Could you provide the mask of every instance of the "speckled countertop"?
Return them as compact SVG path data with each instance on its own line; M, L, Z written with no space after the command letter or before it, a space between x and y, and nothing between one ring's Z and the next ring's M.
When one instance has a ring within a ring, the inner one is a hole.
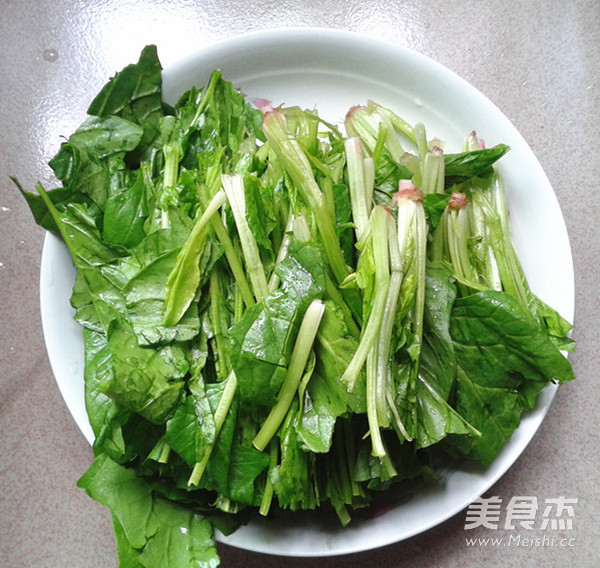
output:
M600 122L600 5L594 0L536 2L472 0L457 2L333 0L327 2L274 0L252 1L228 0L36 1L0 0L0 566L8 568L101 568L117 565L109 513L75 486L92 459L91 449L68 412L55 383L46 354L40 321L39 272L44 232L35 225L25 204L7 176L16 174L26 187L51 180L47 164L62 140L81 122L92 96L116 70L135 60L146 43L157 43L165 66L201 47L248 31L285 26L336 28L361 32L424 53L450 68L485 94L508 116L532 147L555 189L569 231L574 261L576 291L574 333L579 348L571 357L578 380L561 387L543 424L524 454L488 493L509 500L514 496L537 496L540 500L565 496L578 498L572 529L553 536L569 539L552 546L466 546L465 511L428 532L398 544L352 556L304 559L267 556L219 545L223 567L387 567L521 566L592 567L600 565L600 527L598 374L600 223L599 161L596 148ZM471 537L530 535L520 532L480 528Z

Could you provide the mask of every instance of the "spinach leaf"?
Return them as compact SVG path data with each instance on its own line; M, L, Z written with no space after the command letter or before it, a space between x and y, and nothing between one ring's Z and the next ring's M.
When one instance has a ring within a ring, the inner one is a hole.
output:
M215 443L216 431L213 416L205 388L200 379L194 382L194 393L185 397L177 407L172 417L166 423L166 438L172 449L178 453L190 467L203 460L206 450L210 445Z
M128 308L130 321L140 344L147 345L177 341L188 341L198 334L200 327L200 322L197 303L190 302L189 309L183 314L179 321L172 325L165 325L163 316L165 308L167 279L176 264L179 250L175 249L164 253L150 262L129 280L122 290Z
M431 193L425 195L424 198L423 205L427 218L432 229L435 229L438 225L441 217L447 205L451 195L447 193Z
M122 191L116 192L106 200L103 222L103 237L105 241L115 246L131 249L140 243L145 236L144 224L148 215L147 191L142 170L138 170L131 185Z
M213 532L213 527L210 521L202 516L166 500L161 498L154 497L152 510L154 517L158 520L156 532L150 536L139 556L139 562L145 568L215 568L220 564L217 553Z
M482 436L472 449L485 465L491 464L520 422L522 412L534 408L538 394L549 382L564 382L574 378L572 367L526 308L510 295L502 292L487 291L478 293L456 300L451 318L450 329L457 360L458 374L457 378L456 409L466 420L481 432Z
M174 344L165 346L156 350L140 346L130 323L121 316L117 315L109 328L107 337L112 356L114 374L105 388L105 393L126 407L155 423L164 423L180 399L183 388L183 379L188 369L188 364L180 347Z
M485 175L491 171L491 166L511 149L506 144L499 144L493 147L453 154L444 154L445 168L445 184L446 188L472 177L477 176Z
M78 483L90 496L110 509L113 517L120 562L126 562L125 566L141 566L145 568L180 568L192 566L200 568L216 568L219 564L211 522L203 516L164 499L154 489L152 484L138 477L134 470L117 464L105 456L99 456Z
M129 157L138 160L140 156L156 144L159 134L160 119L165 115L166 106L162 100L162 68L157 53L156 46L150 45L143 49L137 64L129 65L113 77L100 91L88 108L88 114L100 117L117 116L142 126L143 132L135 147L128 149L136 151Z
M117 462L124 461L127 451L122 431L122 426L129 418L129 411L124 409L102 391L102 386L108 384L112 377L112 359L106 336L102 333L88 329L84 329L85 363L84 374L86 411L95 436L94 445L95 454L105 453Z
M437 443L450 434L460 434L478 437L480 433L451 406L450 399L456 384L456 357L449 329L452 311L457 294L456 287L453 282L451 269L443 263L430 263L427 268L427 277L425 289L424 334L419 361L419 370L415 389L418 403L415 445L417 449L427 447Z
M42 187L37 187L48 209L61 236L68 248L73 258L73 262L77 268L81 267L98 266L115 261L122 256L121 251L103 242L95 221L84 204L70 203L62 210L56 208Z
M281 281L281 288L269 295L263 302L256 304L247 310L239 322L232 327L229 334L231 343L231 364L238 378L240 396L245 400L253 401L260 405L273 405L286 372L286 363L290 356L298 326L304 312L312 300L322 295L325 288L325 277L323 267L323 258L319 248L309 242L305 243L293 241L290 245L287 255L275 269Z
M269 478L281 507L293 510L306 509L312 509L317 505L318 499L315 489L315 480L313 476L313 470L315 454L303 450L301 442L295 429L298 410L298 402L294 401L280 429L281 449L280 463L269 471Z
M248 504L254 504L254 482L267 466L269 459L267 455L260 452L251 446L249 440L242 439L243 428L238 427L240 408L239 401L236 397L231 405L228 414L216 440L201 486L218 492L221 496L233 501ZM214 414L221 399L225 387L224 383L207 385L207 395L211 410Z
M138 145L142 135L142 130L138 125L115 116L109 116L105 118L90 117L70 137L67 142L62 144L58 154L49 162L55 174L72 193L81 193L87 196L103 209L109 194L110 186L119 183L120 177L125 174L125 166L123 159L126 153Z
M326 301L324 314L317 336L316 348L317 358L315 380L310 383L308 389L311 393L322 380L325 384L322 388L330 393L332 397L336 397L343 401L345 406L353 412L358 414L366 412L364 386L364 381L357 381L355 389L351 393L339 379L351 360L358 345L358 340L350 335L341 310L337 305L330 301Z
M91 466L78 483L79 487L84 489L95 500L108 507L119 522L128 541L132 547L139 549L146 545L147 535L152 535L156 531L155 520L152 514L152 507L153 503L151 487L137 477L134 470L121 466L106 456L102 455L95 459Z

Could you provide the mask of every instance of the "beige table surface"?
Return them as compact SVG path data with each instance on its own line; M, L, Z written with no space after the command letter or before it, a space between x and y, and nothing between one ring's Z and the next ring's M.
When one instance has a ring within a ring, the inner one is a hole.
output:
M68 135L82 120L91 97L111 74L136 59L143 44L157 43L165 66L195 49L247 31L284 26L320 26L361 32L410 48L437 59L481 90L511 119L538 156L558 196L570 234L575 266L576 306L574 335L579 347L572 360L578 379L560 389L543 425L523 455L489 492L507 501L514 496L535 496L540 500L562 496L577 497L573 529L553 536L568 536L570 546L466 546L465 511L440 526L407 541L354 556L305 559L266 556L219 545L223 567L381 567L518 566L587 567L600 566L599 409L598 384L599 358L600 166L598 140L600 129L600 4L596 0L554 1L378 1L204 0L124 1L0 0L0 568L103 568L117 565L109 514L74 485L91 461L92 453L61 399L48 362L41 329L38 287L43 231L35 225L25 204L7 177L13 173L30 189L36 181L51 182L47 163L59 146L62 135ZM479 528L473 536L510 536L508 531ZM527 537L525 529L510 534Z

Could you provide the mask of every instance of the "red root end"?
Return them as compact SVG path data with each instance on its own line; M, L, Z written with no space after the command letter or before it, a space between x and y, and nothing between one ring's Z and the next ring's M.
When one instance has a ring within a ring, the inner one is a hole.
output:
M436 138L433 138L429 143L429 152L430 152L435 155L439 155L444 153L444 144L440 139Z
M271 101L267 99L257 98L259 99L254 99L252 104L256 108L264 112L268 112L272 110L274 108Z
M364 108L363 106L359 105L355 105L351 107L350 108L347 112L345 118L345 120L347 120L351 119L354 113L358 110Z
M477 142L478 149L485 149L485 144L484 140L477 137L477 133L474 129L469 136L470 141L474 141L473 140Z
M390 215L392 215L392 212L388 206L384 204L380 204L375 207L379 207L385 211Z
M465 195L460 193L452 193L450 198L448 202L448 207L454 209L462 209L468 205L468 201Z
M281 116L283 116L283 113L280 107L272 108L272 107L270 108L262 110L263 114L261 124L261 126L265 124L266 121L270 119L270 117Z
M415 185L409 180L404 179L399 181L398 192L393 196L392 200L395 205L401 200L408 200L416 202L422 202L424 198L423 192Z

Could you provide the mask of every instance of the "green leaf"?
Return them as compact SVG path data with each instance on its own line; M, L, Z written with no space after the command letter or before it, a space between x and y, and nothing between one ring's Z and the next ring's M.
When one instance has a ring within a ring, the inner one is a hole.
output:
M105 334L87 329L83 330L85 353L85 363L84 372L86 409L90 423L97 438L105 424L120 411L120 407L101 391L101 385L107 385L112 379L112 362L110 350Z
M316 371L307 388L308 393L314 401L331 398L331 403L326 405L330 408L338 408L333 414L339 417L341 408L338 401L342 402L344 407L355 413L360 414L366 412L364 381L357 381L355 389L351 392L347 390L346 385L339 380L351 360L358 345L358 341L350 335L342 313L339 307L331 301L325 301L325 310L318 334L315 349L317 356Z
M180 349L173 345L167 345L158 349L147 348L139 345L130 323L118 315L109 329L108 340L112 356L114 375L105 390L106 394L124 406L143 416L151 422L161 423L166 420L178 402L183 389L183 378L187 371L188 364Z
M139 561L139 550L131 546L126 534L121 524L116 516L112 514L112 519L117 551L117 555L119 562L119 568L143 568L143 565Z
M163 316L165 307L168 276L176 265L179 251L175 249L166 252L150 262L129 280L122 290L127 303L128 315L139 343L143 345L159 344L175 341L187 341L192 339L198 334L200 327L197 303L190 302L188 309L174 325L165 325Z
M550 338L559 349L566 351L571 351L575 349L575 342L569 336L572 327L571 323L564 318L555 310L536 296L531 295L530 302L533 303L532 311L543 323Z
M166 438L172 449L178 453L191 468L203 459L208 446L215 443L216 433L214 419L205 389L200 380L195 380L194 393L185 397L177 407L172 417L166 423Z
M85 194L103 210L109 194L109 186L120 183L120 177L124 174L125 166L123 159L126 153L137 146L142 136L142 129L134 123L115 116L109 116L105 118L91 117L86 120L61 148L50 164L56 175L71 192Z
M317 505L317 496L315 492L315 483L312 476L315 454L310 453L303 450L295 428L295 423L299 405L295 402L290 409L280 431L281 447L281 456L279 464L268 473L280 506L295 511L301 509L311 509Z
M477 437L479 433L448 403L456 381L456 358L449 329L453 305L457 295L451 269L443 263L430 263L428 267L425 292L424 335L419 361L418 376L415 386L418 407L417 416L417 427L415 435L415 445L417 449L427 447L437 443L450 434L465 434Z
M246 311L240 321L232 327L229 334L231 342L231 364L238 378L239 392L244 400L253 401L260 405L273 405L286 373L286 365L290 356L298 326L306 309L312 300L322 295L325 287L325 278L323 268L323 258L318 248L311 244L292 241L285 259L277 266L276 271L280 278L281 287L262 302L256 304Z
M425 448L437 443L449 434L458 434L469 435L479 437L479 432L472 426L441 397L434 387L420 376L416 383L416 392L418 408L417 415L418 424L414 441L417 449Z
M146 196L146 188L142 171L138 169L138 174L134 177L134 181L131 186L111 196L106 200L103 223L103 237L109 244L130 249L139 244L145 236L144 226L148 213L148 208Z
M96 331L102 332L103 328L93 303L92 296L88 287L83 271L77 271L70 301L71 306L75 309L74 319L78 322L85 328Z
M135 157L139 156L157 141L159 134L159 123L164 114L165 106L162 101L162 70L155 45L149 45L143 49L137 64L128 65L105 85L95 98L88 109L88 114L100 117L117 116L138 124L143 128L143 133L138 141L138 146L128 150L136 149Z
M154 519L152 515L152 499L151 488L136 476L135 471L119 465L106 456L99 456L94 462L78 483L79 487L84 489L94 499L103 505L108 507L119 522L128 541L135 548L142 548L146 543L147 536L155 531Z
M461 298L455 302L450 328L458 365L458 380L456 398L456 410L483 435L473 450L485 465L493 461L519 424L522 412L533 408L540 390L551 382L563 382L575 378L571 366L529 311L514 298L506 293L488 291Z
M207 519L171 502L155 497L153 504L153 515L157 522L157 529L149 538L139 557L140 564L145 568L216 568L220 564L215 544L212 525Z
M499 144L491 148L482 149L459 153L444 155L445 165L445 186L448 187L472 177L486 174L494 163L510 150L509 146L503 144Z
M40 195L32 192L26 191L15 177L11 176L10 178L17 187L26 201L33 215L35 221L38 225L60 237L60 232L46 203ZM69 202L84 203L90 208L91 200L83 194L74 193L69 189L61 187L46 191L46 195L54 206L53 208L63 209Z
M197 221L188 238L178 254L174 266L168 273L165 295L165 310L163 316L164 325L176 325L192 302L201 283L209 280L207 275L222 252L221 247L213 246L207 240L210 219L218 210L225 200L225 195L219 192L213 199Z
M456 286L453 280L453 273L450 267L442 263L434 262L427 265L424 310L424 335L419 362L419 375L433 387L443 400L447 400L454 387L456 376L456 359L451 335L449 330L452 311L457 295Z
M219 565L212 525L208 519L173 502L168 501L154 493L152 484L138 477L134 470L117 464L105 456L99 456L78 483L90 496L110 509L116 534L119 559L125 568L136 568L140 566L147 568L215 568Z
M82 204L70 203L62 210L56 208L42 187L38 185L38 190L48 209L61 236L70 251L75 267L97 266L115 261L122 256L120 251L106 244L102 240L94 219L90 214L86 206Z
M337 417L347 412L347 406L334 393L330 394L327 388L327 384L321 377L313 376L310 383L311 389L305 392L303 400L303 411L297 426L297 435L302 442L303 448L307 451L318 453L325 453L330 450Z
M450 194L446 193L429 193L424 196L423 205L426 216L432 229L435 229L439 223L442 215L450 198Z
M92 116L85 120L81 125L69 138L68 144L78 150L98 159L103 159L113 155L123 155L138 145L143 132L141 127L131 121L115 116L98 117ZM59 165L57 160L54 165Z
M269 463L269 456L237 440L232 444L232 453L229 471L229 481L230 495L231 499L237 502L249 505L256 505L255 492L255 481L259 476L267 467Z

